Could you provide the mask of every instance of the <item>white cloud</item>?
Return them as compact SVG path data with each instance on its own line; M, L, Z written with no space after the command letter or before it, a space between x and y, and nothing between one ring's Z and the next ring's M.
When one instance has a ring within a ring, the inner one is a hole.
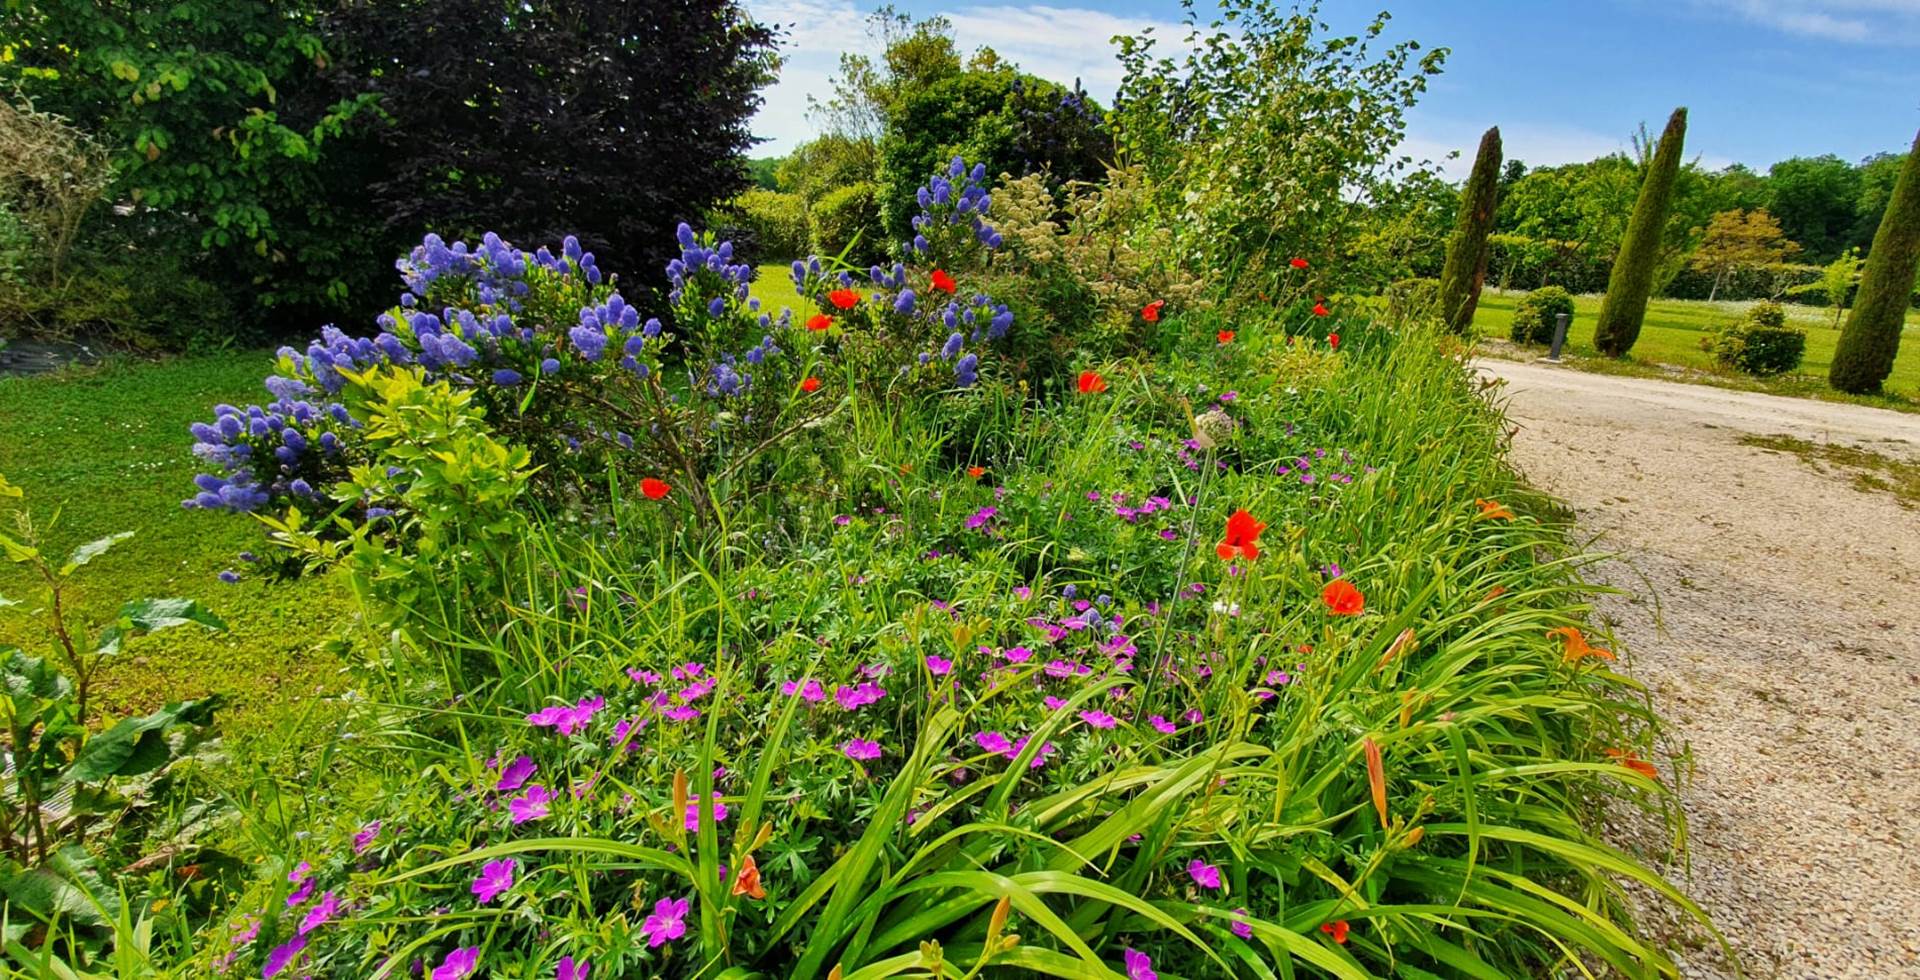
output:
M1122 16L1087 8L1003 4L960 7L943 13L953 25L957 46L964 56L985 45L1029 73L1068 85L1078 77L1097 100L1109 102L1122 76L1110 39L1119 34L1136 34L1151 26L1160 38L1163 51L1180 51L1187 29L1179 22ZM806 114L808 96L826 97L842 51L878 54L866 30L866 13L851 0L748 0L748 9L758 20L785 29L782 47L784 62L779 80L763 93L765 104L753 122L755 134L769 140L754 151L758 154L783 154L816 133Z
M1695 0L1695 2L1789 34L1848 43L1909 45L1920 43L1920 0Z

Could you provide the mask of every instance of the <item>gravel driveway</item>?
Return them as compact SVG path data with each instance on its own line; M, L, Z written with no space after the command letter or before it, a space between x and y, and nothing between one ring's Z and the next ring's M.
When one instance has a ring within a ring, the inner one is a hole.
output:
M1599 603L1625 649L1626 670L1649 686L1676 747L1691 745L1694 772L1681 797L1690 819L1692 867L1668 869L1728 933L1750 977L1920 977L1920 511L1904 508L1888 493L1857 490L1844 474L1824 473L1795 456L1742 445L1741 436L1782 434L1861 446L1886 455L1920 460L1920 415L1642 379L1580 373L1553 365L1487 360L1479 368L1505 380L1516 463L1532 482L1568 501L1596 550L1621 554L1593 574L1628 593ZM1714 950L1697 946L1679 951L1688 977L1732 976Z

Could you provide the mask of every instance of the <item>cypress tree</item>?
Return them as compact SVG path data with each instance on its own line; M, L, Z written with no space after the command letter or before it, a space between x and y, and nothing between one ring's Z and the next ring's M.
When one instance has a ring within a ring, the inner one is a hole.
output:
M1455 228L1449 240L1447 255L1439 287L1440 310L1450 329L1461 334L1469 332L1485 278L1489 252L1488 239L1494 220L1502 159L1502 146L1498 127L1493 127L1483 135L1471 174L1464 186Z
M1602 353L1619 359L1631 350L1641 329L1652 287L1664 229L1668 219L1675 181L1680 168L1686 123L1687 110L1683 107L1674 110L1662 135L1641 188L1623 242L1610 273L1608 285L1596 325L1595 346Z
M1877 392L1892 369L1903 327L1904 317L1920 266L1920 134L1918 134L1902 168L1869 252L1856 293L1854 306L1839 339L1829 374L1830 385L1842 391L1857 393Z

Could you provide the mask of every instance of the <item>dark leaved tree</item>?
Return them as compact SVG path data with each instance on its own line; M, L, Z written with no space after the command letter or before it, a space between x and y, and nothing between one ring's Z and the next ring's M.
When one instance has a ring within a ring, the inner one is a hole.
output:
M646 3L473 0L350 0L331 14L322 29L337 52L330 99L364 91L376 94L386 122L363 133L364 205L388 254L430 229L449 237L492 230L527 248L576 234L604 267L651 283L676 249L672 230L748 187L749 121L774 73L774 31L753 21L736 0L650 0Z

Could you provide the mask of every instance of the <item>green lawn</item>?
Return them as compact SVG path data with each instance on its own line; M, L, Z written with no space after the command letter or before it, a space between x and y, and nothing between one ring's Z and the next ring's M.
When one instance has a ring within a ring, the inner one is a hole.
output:
M795 306L799 301L791 277L791 263L781 263L763 264L756 267L756 277L750 285L750 296L760 299L764 311L775 317L784 309ZM800 311L796 309L796 316L800 315Z
M1790 321L1807 329L1806 356L1798 372L1781 378L1761 380L1724 372L1698 343L1723 324L1738 318L1751 303L1655 299L1650 303L1646 323L1627 364L1599 356L1591 344L1601 296L1575 296L1576 309L1566 348L1577 366L1599 370L1660 376L1668 374L1657 365L1672 365L1688 369L1685 380L1787 394L1853 401L1920 412L1920 312L1910 312L1894 369L1886 384L1887 397L1859 399L1831 391L1826 385L1826 375L1840 331L1833 328L1830 312L1815 308L1787 306ZM1488 290L1482 297L1475 319L1475 329L1481 336L1507 339L1516 301L1525 293Z
M253 351L158 362L124 362L41 377L0 380L0 473L22 488L39 524L60 511L48 544L57 554L116 531L133 530L137 534L76 575L79 614L98 623L126 599L155 596L200 598L229 624L230 631L212 635L188 627L133 642L103 680L99 704L110 713L143 710L166 701L218 692L233 698L222 725L230 735L283 727L296 699L332 686L339 664L316 645L335 634L350 605L342 585L322 578L282 584L250 578L229 586L216 579L223 568L248 569L237 557L243 549L261 549L262 537L255 523L245 518L183 509L179 502L192 491L191 422L208 418L216 402L248 403L266 397L259 382L270 369L271 354ZM19 615L26 604L0 612L0 644L16 644L35 654L47 650L41 628ZM0 594L24 600L32 585L16 566L0 564ZM10 527L14 515L0 513Z

